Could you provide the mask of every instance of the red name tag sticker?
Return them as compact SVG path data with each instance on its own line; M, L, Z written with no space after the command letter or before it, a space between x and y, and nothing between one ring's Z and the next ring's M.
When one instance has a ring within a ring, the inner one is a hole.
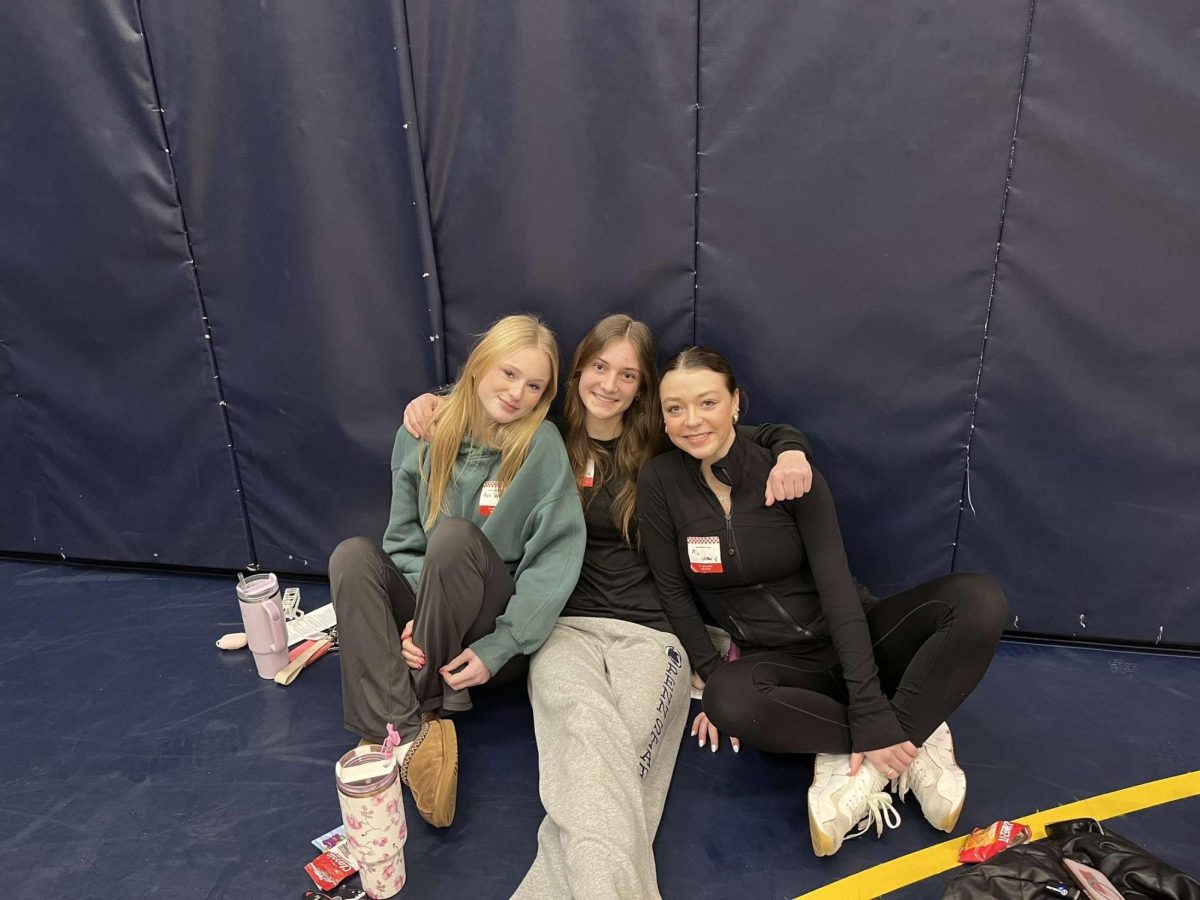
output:
M595 463L593 459L589 458L583 474L578 483L580 487L587 488L593 487L594 483Z
M482 486L480 491L479 508L480 515L485 516L489 516L498 504L502 493L501 483L498 481L487 481Z
M690 567L693 572L704 574L714 574L723 572L720 543L719 537L687 537L687 547Z

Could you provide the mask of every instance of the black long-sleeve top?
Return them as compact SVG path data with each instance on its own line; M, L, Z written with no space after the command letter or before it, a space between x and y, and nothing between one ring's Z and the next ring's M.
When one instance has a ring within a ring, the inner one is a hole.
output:
M783 649L832 640L847 688L853 749L877 749L906 739L888 699L881 692L863 605L866 598L849 572L832 497L825 479L814 466L812 489L797 500L764 504L762 487L774 461L771 452L738 437L725 457L712 466L715 477L731 487L731 514L727 517L703 477L699 460L677 449L649 461L639 475L638 510L643 547L672 627L687 650L693 670L706 680L721 663L701 620L697 599L744 651Z
M633 522L633 546L626 542L621 530L612 520L611 504L624 482L606 470L598 488L579 488L584 504L587 529L587 543L580 577L561 615L615 618L665 631L673 630L665 613L645 556L637 548L637 522ZM811 457L811 445L803 433L789 426L764 424L756 427L739 425L738 432L746 442L761 445L771 461L766 471L773 467L775 458L784 451L801 450ZM610 461L616 450L617 440L594 442L608 452ZM766 472L759 487L760 500L765 487Z

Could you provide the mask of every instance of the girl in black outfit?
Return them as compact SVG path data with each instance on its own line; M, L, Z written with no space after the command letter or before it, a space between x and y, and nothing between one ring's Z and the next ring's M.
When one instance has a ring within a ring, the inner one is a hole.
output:
M876 602L849 573L829 486L814 466L812 489L799 499L764 506L761 485L771 464L770 453L736 437L739 395L731 367L718 352L692 347L668 361L659 388L667 433L677 449L649 461L639 477L638 513L643 544L672 627L685 646L693 669L704 680L703 709L692 729L716 742L719 728L762 751L817 754L808 808L814 849L818 856L835 853L851 828L896 827L900 818L883 788L891 781L902 797L911 789L933 826L952 831L965 798L965 776L956 763L946 718L969 694L988 667L1008 613L1000 587L986 575L950 574ZM734 662L722 662L702 625L698 603L731 635L742 655Z

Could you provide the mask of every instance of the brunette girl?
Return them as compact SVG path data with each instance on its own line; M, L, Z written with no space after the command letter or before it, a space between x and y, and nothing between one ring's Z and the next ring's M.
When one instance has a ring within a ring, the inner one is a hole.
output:
M796 500L765 506L758 488L773 462L769 453L738 435L739 390L730 364L715 350L693 347L667 362L658 392L667 432L676 449L650 461L639 476L638 509L642 540L671 625L686 649L693 668L704 679L703 710L692 728L715 742L721 730L767 752L816 753L814 781L807 797L813 846L818 856L835 853L851 829L898 824L899 818L883 788L891 782L902 797L911 788L928 820L938 829L953 830L965 797L965 776L955 759L946 719L971 692L988 667L1007 615L1003 593L990 577L951 573L877 602L857 588L846 561L832 496L823 476L813 469L811 490ZM741 651L737 661L725 661L717 654L700 619L701 606L731 635Z

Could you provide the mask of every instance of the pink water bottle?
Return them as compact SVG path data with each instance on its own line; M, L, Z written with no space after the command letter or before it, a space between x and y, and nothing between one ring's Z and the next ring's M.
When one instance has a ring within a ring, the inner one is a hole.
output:
M359 747L344 754L335 766L336 784L349 848L358 866L363 888L370 898L388 898L401 891L407 881L404 851L407 829L398 770L391 748L373 744Z
M258 573L245 578L239 575L237 594L248 645L253 654L259 675L265 679L273 679L277 673L288 665L287 631L281 606L278 580L274 573Z

